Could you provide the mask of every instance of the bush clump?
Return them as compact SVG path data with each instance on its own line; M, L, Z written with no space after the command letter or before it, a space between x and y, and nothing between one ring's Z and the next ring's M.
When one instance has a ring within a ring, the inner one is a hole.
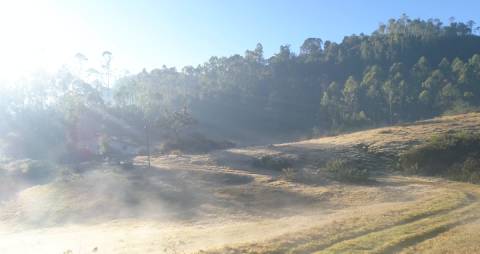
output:
M365 169L358 168L354 163L346 160L340 159L336 159L328 162L325 167L327 172L332 179L343 182L359 183L363 183L368 181L370 176L369 171Z
M134 166L133 161L129 160L122 160L124 161L120 161L119 164L120 167L125 170L130 170L134 169Z
M58 168L54 165L46 161L34 160L27 159L25 160L20 160L12 162L7 165L9 175L20 181L25 182L37 184L41 184L49 181L55 177L57 173Z
M293 167L292 166L292 164L290 160L286 158L277 156L268 155L264 155L259 158L256 158L253 162L253 166L257 168L269 169L270 170L281 171L285 169Z
M282 168L282 173L281 177L286 180L291 181L301 181L305 178L303 173L304 173L303 171L292 168L284 168L283 170Z
M453 180L468 182L473 183L480 183L480 158L476 157L469 157L462 163L457 163L450 167L447 172L446 176Z
M188 136L178 137L173 139L166 142L162 145L161 152L165 153L178 152L190 154L198 154L207 153L214 150L226 149L230 148L235 147L235 144L229 141L219 141L208 138L200 134L193 134Z
M434 176L442 176L456 180L480 183L480 134L464 132L458 132L456 133L449 133L433 137L425 143L414 147L400 156L399 162L402 170L407 173Z

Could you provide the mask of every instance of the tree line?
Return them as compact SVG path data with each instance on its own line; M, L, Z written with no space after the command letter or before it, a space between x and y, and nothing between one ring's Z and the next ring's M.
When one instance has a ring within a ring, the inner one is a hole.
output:
M15 133L18 142L40 137L63 144L75 143L89 132L110 136L122 136L143 141L147 132L154 143L165 137L176 138L185 128L194 124L200 129L219 133L226 130L236 130L251 134L270 135L274 133L285 134L294 132L309 133L313 130L320 134L417 120L443 114L476 110L480 103L480 41L474 21L458 22L452 19L445 25L439 19L420 20L404 15L397 19L391 19L368 35L364 34L345 36L340 43L318 38L306 38L297 54L287 45L282 45L277 53L266 59L261 44L243 54L226 57L212 57L206 62L197 66L186 66L180 70L166 67L124 76L114 80L111 68L112 55L109 51L103 55L106 59L100 71L84 70L80 67L65 68L50 76L31 77L23 83L3 90L1 105L2 133ZM79 67L86 58L79 55Z
M457 22L452 18L447 25L436 19L420 20L403 15L400 19L392 19L378 27L373 33L347 36L339 43L313 38L306 39L296 55L288 45L283 45L272 57L265 59L262 45L258 43L254 50L247 50L244 55L235 55L228 57L213 57L197 67L186 67L179 71L173 68L164 68L138 74L120 81L116 95L119 102L123 105L130 103L139 80L149 79L162 94L174 94L174 98L190 106L193 116L201 121L219 122L220 125L265 132L276 131L283 132L316 129L321 131L340 130L389 124L426 118L449 112L460 112L474 109L479 105L480 71L480 38L476 33L475 22Z

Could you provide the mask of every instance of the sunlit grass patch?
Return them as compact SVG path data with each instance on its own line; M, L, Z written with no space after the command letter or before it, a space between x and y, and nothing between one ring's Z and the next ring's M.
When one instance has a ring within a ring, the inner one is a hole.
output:
M447 230L452 227L465 221L478 218L479 214L471 211L479 210L480 204L475 203L472 206L453 211L445 214L441 214L436 216L428 217L409 223L396 226L364 235L360 237L338 243L322 251L316 252L317 254L324 253L386 253L395 252L405 247L427 239Z
M461 254L480 253L480 245L478 244L480 240L480 223L478 221L468 224L459 226L442 233L437 236L437 237L429 239L418 244L405 249L400 252L405 254L428 253L450 253Z
M433 197L393 208L383 213L367 215L368 216L356 216L332 222L322 227L315 227L305 231L290 233L271 240L267 242L228 247L218 250L213 250L205 253L310 253L324 249L347 240L381 230L384 230L398 225L402 225L463 206L469 203L470 197L461 191L449 190Z

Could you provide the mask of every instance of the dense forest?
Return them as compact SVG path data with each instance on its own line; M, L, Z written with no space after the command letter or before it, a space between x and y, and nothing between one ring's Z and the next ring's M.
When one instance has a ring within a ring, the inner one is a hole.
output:
M111 52L104 53L105 63L100 70L85 70L81 63L87 59L79 53L76 57L79 64L63 68L53 75L41 74L20 81L22 85L5 86L0 104L1 118L6 120L0 126L5 141L14 140L19 154L29 153L47 155L54 149L45 149L44 143L53 144L63 152L64 146L71 147L86 137L95 136L106 150L106 140L123 136L141 142L146 134L148 142L158 142L162 137L177 138L187 127L215 134L224 133L225 138L234 131L241 132L246 136L300 133L323 134L411 121L443 114L475 110L480 104L480 37L474 22L457 22L452 18L447 25L436 19L425 20L411 19L405 15L381 25L369 35L364 34L347 36L339 43L317 38L307 38L297 54L287 45L280 46L279 52L266 59L261 44L241 55L226 57L212 57L206 62L195 67L189 66L180 69L164 67L114 79L110 70Z
M438 20L412 20L404 16L398 20L392 19L385 25L381 25L370 36L365 34L347 36L339 43L313 38L307 38L296 55L288 45L281 46L279 52L266 60L263 55L262 45L258 44L254 50L247 50L243 56L213 57L207 62L197 67L185 67L182 71L166 68L141 73L119 81L115 100L122 106L135 104L133 99L138 84L148 82L163 94L174 94L174 98L184 98L195 118L227 122L233 126L255 130L272 130L289 131L301 129L340 130L409 121L430 117L444 113L474 109L480 102L480 37L475 34L474 22L463 23L452 20L450 24L444 25Z

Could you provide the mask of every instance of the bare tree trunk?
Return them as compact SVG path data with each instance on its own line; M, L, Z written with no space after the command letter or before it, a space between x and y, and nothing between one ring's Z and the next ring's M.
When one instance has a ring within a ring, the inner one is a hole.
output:
M390 124L393 124L393 120L392 109L392 102L390 102L389 105L389 110L390 120Z
M146 143L147 157L147 161L148 169L151 169L151 161L150 144L150 134L149 129L150 127L148 121L146 121L145 125Z
M390 124L393 124L393 114L392 110L393 104L393 99L391 95L389 97L389 112Z

